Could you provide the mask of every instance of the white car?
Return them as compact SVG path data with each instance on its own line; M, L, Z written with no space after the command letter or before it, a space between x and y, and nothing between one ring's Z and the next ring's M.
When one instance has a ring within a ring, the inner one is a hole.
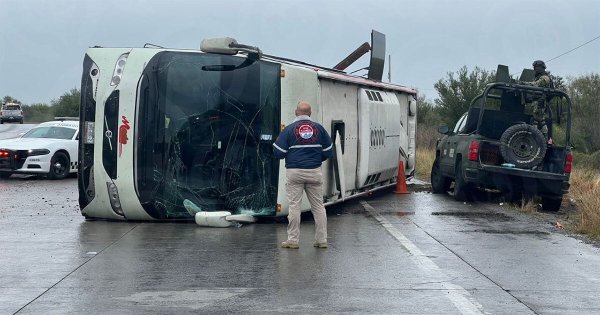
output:
M65 120L46 122L38 125L20 137L12 139L0 140L0 178L8 178L14 173L45 174L51 179L63 179L71 173L77 172L78 150L79 122Z

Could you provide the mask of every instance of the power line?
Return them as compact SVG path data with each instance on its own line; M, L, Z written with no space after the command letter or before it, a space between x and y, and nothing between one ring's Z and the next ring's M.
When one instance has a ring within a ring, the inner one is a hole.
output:
M590 40L585 43L578 46L568 51L557 56L546 61L546 63L547 63L565 55L578 49L600 38L600 35L598 35L598 36Z
M561 54L546 61L544 62L546 63L550 62L569 53L574 51L594 41L598 39L600 39L600 35L599 35L594 38L572 49ZM519 73L517 72L510 74L510 76L513 76Z

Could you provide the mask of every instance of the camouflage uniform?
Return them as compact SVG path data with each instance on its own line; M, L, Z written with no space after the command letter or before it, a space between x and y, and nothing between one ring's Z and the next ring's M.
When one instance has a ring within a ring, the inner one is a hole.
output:
M545 71L544 72L540 74L536 74L535 80L531 82L525 83L531 85L539 87L548 88L554 88L552 78L551 80L550 73Z
M551 129L551 122L547 114L549 108L546 99L541 99L532 102L533 108L533 118L535 122L538 127L542 132L547 139L551 138L552 134ZM554 88L554 84L549 72L545 72L545 64L540 61L534 61L534 68L541 65L544 70L540 71L536 70L535 80L531 82L521 82L522 84L545 88ZM550 125L550 131L548 126L547 121Z

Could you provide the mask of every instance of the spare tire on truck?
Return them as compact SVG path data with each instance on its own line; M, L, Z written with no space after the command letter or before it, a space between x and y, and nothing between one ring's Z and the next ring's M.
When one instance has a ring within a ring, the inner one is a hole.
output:
M518 168L530 169L540 164L545 156L546 150L546 139L542 132L535 126L523 123L514 125L506 129L500 138L501 146L501 154L505 161L505 162L514 164Z

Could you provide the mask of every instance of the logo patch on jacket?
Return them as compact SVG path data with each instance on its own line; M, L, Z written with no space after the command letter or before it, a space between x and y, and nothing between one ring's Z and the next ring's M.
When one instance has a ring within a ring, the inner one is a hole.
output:
M318 130L315 125L311 122L303 122L299 124L294 128L294 133L298 142L303 143L313 143L317 140Z
M301 125L299 129L299 134L301 138L306 139L310 139L313 135L314 132L312 127L308 125Z

